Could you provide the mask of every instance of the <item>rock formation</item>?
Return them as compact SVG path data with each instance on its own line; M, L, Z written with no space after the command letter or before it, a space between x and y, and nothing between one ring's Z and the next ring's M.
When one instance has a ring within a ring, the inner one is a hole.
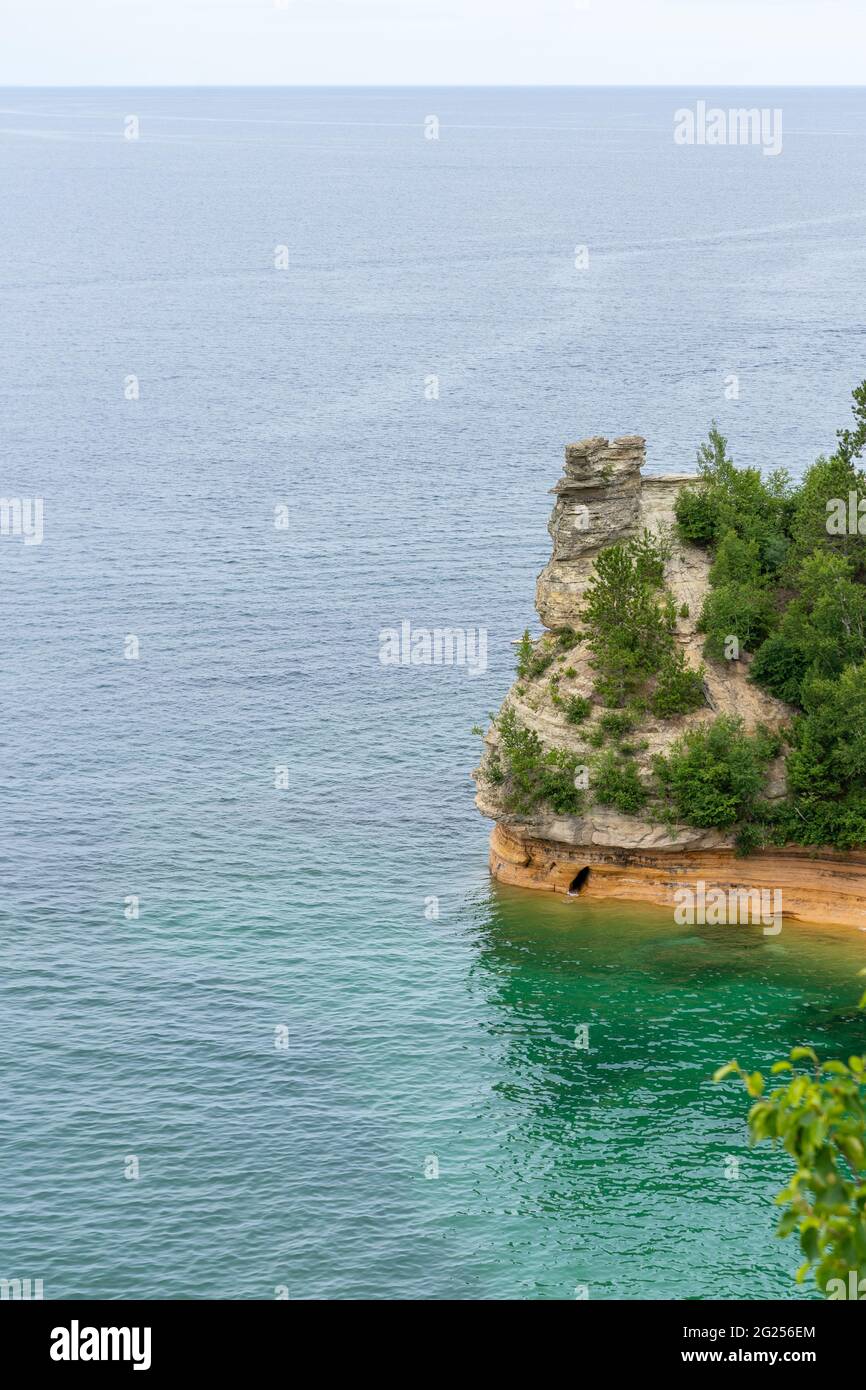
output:
M597 436L566 447L565 475L552 490L557 499L548 527L553 543L553 557L537 581L536 606L544 624L553 630L574 624L597 551L635 534L640 529L642 492L640 471L645 458L645 441L639 437L623 437L612 442Z
M505 810L501 786L487 774L500 737L494 724L485 735L485 753L476 774L478 810L495 821L489 862L494 876L506 883L549 891L673 904L675 889L702 881L710 888L782 888L785 916L866 927L866 856L794 847L736 858L731 833L663 823L648 816L626 816L591 801L581 816L560 815L542 805L521 820ZM536 607L548 632L541 640L553 649L557 632L579 628L582 599L600 549L644 531L673 530L675 495L684 484L697 480L690 474L643 476L645 440L629 436L612 441L596 436L566 447L565 474L553 490L556 500L549 525L554 553L537 580ZM722 663L706 663L704 709L668 719L645 716L637 732L635 760L642 779L651 780L653 755L666 752L683 731L726 713L740 717L749 733L759 725L778 730L790 719L793 711L748 681L748 658ZM583 640L557 659L559 701L552 696L550 674L516 681L505 699L522 725L536 733L544 746L566 749L591 763L587 738L603 712L596 704L588 721L577 726L566 721L563 709L568 696L592 696L594 675L589 647ZM706 551L674 540L664 579L679 612L676 637L690 666L700 667L703 638L695 628L709 584L710 559ZM770 766L765 793L771 798L785 795L784 759L780 757Z

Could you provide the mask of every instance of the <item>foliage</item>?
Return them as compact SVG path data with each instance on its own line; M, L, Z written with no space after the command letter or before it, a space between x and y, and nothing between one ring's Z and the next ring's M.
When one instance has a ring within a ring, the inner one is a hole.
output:
M620 706L658 669L665 654L670 649L675 616L670 598L660 593L667 544L645 532L641 537L606 548L597 557L593 575L586 592L582 618L587 626L597 678L597 691L607 705Z
M488 779L492 784L498 786L503 784L505 780L505 773L502 767L501 760L497 751L493 749L488 755L485 767L485 772Z
M715 498L708 488L684 488L678 493L675 503L675 514L679 535L684 540L703 547L710 546L716 538L719 528L718 506Z
M788 1074L784 1082L766 1094L766 1082L760 1071L749 1074L735 1061L717 1070L715 1080L737 1073L754 1101L748 1120L752 1143L767 1141L781 1145L796 1165L789 1182L776 1198L776 1204L784 1208L776 1233L783 1239L796 1231L805 1260L796 1274L799 1283L813 1269L818 1287L831 1297L847 1297L852 1270L858 1280L866 1275L866 1063L862 1056L851 1056L847 1064L837 1060L821 1063L810 1047L795 1047L787 1060L775 1062L770 1071L773 1076ZM805 1070L796 1069L801 1061L812 1064Z
M854 579L854 563L851 558L820 547L801 561L796 575L797 595L787 606L778 629L758 650L750 672L751 678L774 694L790 703L802 706L804 682L809 674L838 678L845 667L866 660L866 585Z
M839 447L837 451L839 457L850 463L855 458L861 456L866 445L866 380L851 392L854 403L852 410L856 421L854 429L844 428L837 432Z
M599 720L599 726L606 736L618 738L630 732L634 727L634 719L629 711L606 711Z
M518 647L517 675L522 679L531 679L539 677L549 668L554 659L554 654L540 649L536 651L536 645L531 639L528 629L525 629Z
M661 789L669 800L677 819L700 828L728 828L744 818L761 790L764 772L778 745L762 730L752 736L744 733L742 721L721 715L714 722L686 732L674 743L667 756L658 755L653 762Z
M862 570L866 561L866 538L858 533L850 534L847 528L840 535L828 530L829 505L838 499L848 503L849 493L854 493L858 501L866 495L866 475L854 464L854 454L837 453L829 458L819 458L807 471L797 494L791 522L791 546L788 563L789 575L793 576L802 560L819 548L853 561L856 568Z
M764 847L766 837L764 827L757 820L741 821L737 827L734 845L734 852L737 857L746 857L758 849Z
M507 810L515 814L528 815L543 802L560 814L579 814L583 806L583 793L574 785L578 757L566 750L554 748L545 750L538 735L520 724L512 707L507 705L496 722L499 738L499 758L504 765L502 781L505 785L504 803Z
M743 540L732 530L728 530L723 537L715 553L715 557L709 572L709 583L714 587L730 583L753 584L761 582L761 571L760 548L756 540Z
M866 662L846 668L838 680L811 675L803 685L804 714L793 724L792 747L787 763L789 784L792 792L824 799L839 798L862 785L866 771Z
M798 572L798 585L802 603L793 616L793 622L799 623L802 633L813 649L816 672L825 675L840 674L845 666L866 658L866 586L853 580L853 562L845 557L824 551L818 550L803 561Z
M793 704L799 704L802 682L812 662L812 650L805 637L794 636L783 621L783 630L770 635L759 648L749 669L749 678L780 700Z
M673 552L672 540L669 534L662 530L653 533L645 528L640 535L631 540L630 545L638 578L654 588L659 588L663 584L665 563L670 559Z
M790 479L784 470L777 470L764 481L756 468L738 469L729 458L727 441L713 421L707 441L700 446L697 460L701 478L697 487L680 490L675 502L675 514L678 531L682 539L703 546L716 546L730 530L741 539L756 543L763 570L770 571L779 560L778 538L787 531L792 503L792 489Z
M656 685L651 698L651 709L658 717L665 718L693 711L705 703L703 684L705 673L703 666L696 670L688 665L680 648L675 648L664 657L659 671Z
M553 748L543 754L540 767L539 800L545 803L557 814L579 814L583 808L583 794L575 785L577 762L576 755L563 749Z
M580 696L570 696L565 703L565 716L568 722L574 724L579 724L585 721L591 712L592 704L588 698Z
M767 637L778 619L769 589L758 583L729 582L710 590L705 599L697 626L698 631L706 634L703 651L708 659L720 661L726 658L728 639L733 636L737 639L740 651L754 651Z
M620 760L613 750L608 750L598 761L593 771L591 783L595 800L601 805L613 805L622 815L635 815L646 804L647 794L634 763Z

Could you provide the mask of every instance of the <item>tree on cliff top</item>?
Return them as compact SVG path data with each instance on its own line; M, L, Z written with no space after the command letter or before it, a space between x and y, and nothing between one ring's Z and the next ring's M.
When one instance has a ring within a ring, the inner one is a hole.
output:
M706 547L715 547L729 531L746 541L755 542L762 570L771 573L777 569L785 557L793 494L790 477L785 469L777 469L764 480L758 468L738 468L728 456L728 443L713 420L707 440L698 447L697 461L701 478L696 487L684 488L678 493L674 507L678 530L683 540Z
M675 614L671 600L659 595L666 553L664 542L645 532L641 537L613 545L599 553L586 593L581 618L586 625L593 654L592 665L597 674L597 691L606 704L621 707L641 684L659 669L672 644Z

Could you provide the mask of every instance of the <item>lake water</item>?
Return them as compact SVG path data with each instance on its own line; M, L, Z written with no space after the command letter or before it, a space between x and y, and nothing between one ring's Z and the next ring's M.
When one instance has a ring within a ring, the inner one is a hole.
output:
M4 251L0 264L3 496L44 499L44 543L0 536L4 637L0 872L0 1189L0 1276L44 1278L46 1297L413 1298L559 1298L766 1297L791 1294L798 1249L774 1239L772 1196L788 1169L783 1157L747 1147L743 1091L708 1079L730 1057L761 1067L802 1041L842 1056L864 1044L855 1004L866 939L843 929L676 928L666 912L545 899L488 883L485 824L473 809L474 725L497 707L512 677L514 636L533 620L533 579L550 552L545 527L565 442L591 434L646 434L651 469L685 469L715 415L738 461L803 470L847 421L850 390L866 373L866 91L715 93L662 90L184 90L0 92ZM676 146L673 110L703 98L784 109L784 151ZM488 670L380 665L378 633L401 623L488 629Z

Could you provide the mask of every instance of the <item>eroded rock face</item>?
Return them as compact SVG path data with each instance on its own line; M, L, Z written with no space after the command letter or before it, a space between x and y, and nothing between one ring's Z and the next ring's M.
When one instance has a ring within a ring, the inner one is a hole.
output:
M866 854L788 847L738 859L730 849L675 848L665 852L650 848L600 848L596 846L565 846L561 842L535 838L498 824L490 842L490 868L494 877L508 885L573 896L577 907L582 901L606 899L654 904L673 915L678 891L702 884L707 895L714 891L763 894L762 905L778 904L782 918L866 930Z
M791 914L809 916L810 894L803 864L819 857L798 849L735 861L731 834L662 822L660 813L626 817L589 799L581 816L558 815L542 806L521 820L504 809L500 787L485 774L489 758L499 742L495 725L487 733L485 757L476 772L478 809L497 823L491 843L491 870L497 878L524 886L566 893L580 868L592 865L593 895L670 902L673 887L693 870L721 887L748 877L760 860L765 876L797 871L797 892ZM554 554L537 581L536 600L539 614L551 633L579 627L583 598L599 550L644 530L672 529L677 491L697 478L686 473L643 477L644 439L630 435L612 442L598 436L567 447L565 474L554 490L556 501L549 525ZM666 753L686 729L713 721L722 712L740 717L749 733L759 725L778 731L794 712L749 682L748 659L706 664L704 687L706 707L668 720L646 715L633 735L635 764L642 779L650 784L654 755ZM586 739L604 712L596 704L588 721L576 726L565 719L564 707L571 695L592 697L594 682L589 646L582 641L565 652L548 671L536 678L516 681L506 698L522 725L535 731L544 746L567 749L589 766L596 752ZM710 559L703 549L674 541L664 578L679 613L676 637L690 666L701 667L703 637L695 629L709 584ZM866 888L866 858L858 862L845 889L845 857L829 853L820 859L837 895L836 922L866 923L866 911L852 905ZM784 758L778 758L769 769L764 793L771 799L785 796ZM554 699L549 677L556 674L559 699ZM816 899L811 921L824 918ZM828 887L816 877L818 895Z
M645 440L635 435L610 441L596 436L565 447L565 474L552 491L557 498L548 527L553 543L553 556L537 581L536 606L545 626L555 630L572 624L598 551L636 533L639 528L641 488L640 472L645 460Z

